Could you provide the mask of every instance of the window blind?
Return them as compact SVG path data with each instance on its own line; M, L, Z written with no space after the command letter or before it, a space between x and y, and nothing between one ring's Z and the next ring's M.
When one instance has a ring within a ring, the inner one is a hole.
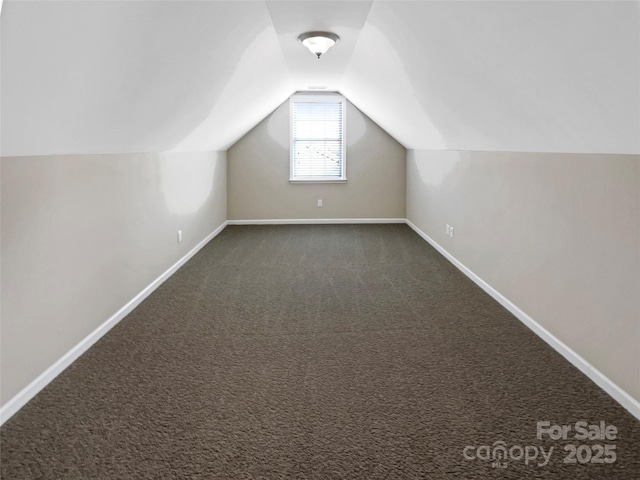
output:
M343 138L343 102L338 100L323 102L294 101L292 115L293 127L292 131L293 163L292 178L314 179L331 178L340 179L344 177Z

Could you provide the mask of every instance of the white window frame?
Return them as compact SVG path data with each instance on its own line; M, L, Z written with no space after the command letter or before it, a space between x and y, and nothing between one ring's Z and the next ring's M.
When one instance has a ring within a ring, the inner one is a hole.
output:
M327 93L323 94L313 93L298 93L290 96L290 176L289 181L292 183L343 183L347 182L346 171L346 101L345 97L337 93ZM294 142L294 109L293 105L295 102L314 103L324 103L328 102L335 103L341 103L342 113L342 142L341 146L342 166L341 177L333 176L323 177L315 176L311 177L299 176L294 177L294 163L295 159Z

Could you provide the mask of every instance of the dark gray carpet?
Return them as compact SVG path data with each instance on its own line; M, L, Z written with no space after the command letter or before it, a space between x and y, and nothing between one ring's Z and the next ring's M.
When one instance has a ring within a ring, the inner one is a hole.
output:
M578 478L627 480L640 478L640 423L456 269L405 225L230 226L1 428L2 478L126 479L141 478L335 479L342 478L383 479ZM536 422L547 420L554 424L597 423L602 420L618 428L616 441L573 440L536 439ZM492 446L502 440L516 458L495 469L490 461L464 459L464 447ZM565 446L585 444L580 458L598 454L598 445L615 444L615 463L564 464ZM540 466L542 455L526 464L517 447L553 449L548 465Z

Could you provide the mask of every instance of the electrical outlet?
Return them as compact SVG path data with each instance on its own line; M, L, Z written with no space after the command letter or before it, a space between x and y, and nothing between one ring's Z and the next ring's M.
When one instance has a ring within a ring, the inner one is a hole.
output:
M318 199L317 202L317 207L321 208L322 206L323 208L323 201L322 199Z
M452 237L454 237L454 228L452 227L450 227L450 237L454 238Z
M183 238L183 234L182 230L178 230L177 233L177 242L180 243L181 243Z

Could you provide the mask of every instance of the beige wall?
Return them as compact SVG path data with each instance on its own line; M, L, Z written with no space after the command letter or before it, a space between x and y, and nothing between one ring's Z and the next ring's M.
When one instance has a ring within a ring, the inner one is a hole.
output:
M272 219L359 218L404 218L406 195L405 165L406 149L348 102L346 118L347 164L347 184L289 184L289 101L283 104L228 150L228 220ZM323 199L323 208L317 208L317 199Z
M407 218L471 270L633 397L640 400L640 203L640 156L612 155L409 151L407 165ZM454 238L444 235L447 222L454 227Z
M226 156L224 152L201 153L141 154L21 157L6 157L1 159L1 256L2 260L1 283L1 401L3 405L80 341L104 322L226 220ZM183 229L183 243L177 244L177 229Z

